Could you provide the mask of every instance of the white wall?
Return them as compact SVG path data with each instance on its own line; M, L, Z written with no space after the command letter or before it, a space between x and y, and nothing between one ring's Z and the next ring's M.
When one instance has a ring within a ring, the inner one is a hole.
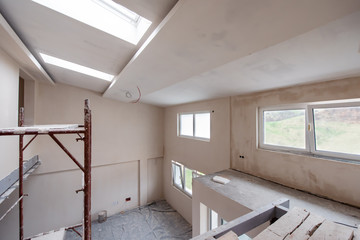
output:
M0 49L0 71L1 75L0 86L0 109L1 113L0 118L0 126L1 128L18 126L18 108L19 74L19 68L17 64L5 53ZM2 136L0 139L0 180L6 176L12 171L18 167L18 138L14 137Z
M0 72L1 76L0 85L0 128L18 126L18 103L19 69L18 65L5 53L0 48ZM2 179L18 167L18 137L0 136L0 179ZM18 233L18 212L15 208L1 223L0 221L0 239L15 239L10 237L12 233ZM2 216L18 197L18 193L15 191L11 196L11 198L4 201L0 206L0 215Z
M160 198L163 198L163 158L155 158L151 159L148 159L147 164L147 190L148 188L147 195L147 201L149 202L154 201Z
M360 165L295 154L270 151L257 148L257 124L256 113L258 107L274 106L283 104L287 104L333 100L360 98L360 78L347 79L294 87L243 96L231 97L231 167L247 173L249 173L288 186L299 189L356 206L360 206L360 189L358 186ZM244 155L245 159L240 159L238 155Z
M227 221L230 221L235 219L252 211L249 209L235 201L215 191L204 185L198 181L194 181L193 186L193 192L194 192L192 201L193 233L193 237L197 236L204 233L208 231L208 225L203 223L208 223L208 211L201 211L201 204L202 204L218 213L219 217L220 217Z
M252 211L252 210L231 199L216 191L210 188L199 181L194 181L193 184L192 211L192 221L193 219L192 228L192 236L194 237L209 231L209 208L217 213L218 213L218 217L223 219L228 222L233 220L248 213ZM269 225L268 223L264 223L246 233L249 237L253 238Z
M128 104L103 98L100 94L70 86L58 84L54 86L33 82L25 82L25 109L26 121L37 124L76 123L83 123L83 113L84 99L89 98L93 117L92 128L92 209L93 219L97 219L97 212L101 210L107 210L109 215L147 203L149 195L152 200L162 199L162 182L158 182L160 178L154 179L155 183L147 177L148 169L150 174L162 176L162 168L157 167L163 156L163 129L164 109L144 104ZM80 223L82 219L82 210L83 192L76 194L75 190L80 189L82 185L82 173L77 167L49 136L39 136L25 152L26 159L38 153L43 164L29 177L24 187L24 192L30 194L24 201L24 230L26 238L38 233L62 227ZM74 141L77 136L57 136L73 155L81 162L83 158L83 143ZM13 235L8 239L16 239L17 232ZM26 114L28 108L31 112L29 118ZM124 200L128 197L132 198L128 203ZM7 225L6 221L0 225L6 225Z
M164 147L165 151L164 164L164 192L166 200L190 223L192 222L192 203L191 198L172 186L171 164L171 160L179 162L189 168L197 170L207 174L229 168L230 166L230 105L229 98L222 98L213 100L165 108L165 130ZM211 138L210 142L190 139L177 136L177 114L184 112L209 111L215 111L211 113Z

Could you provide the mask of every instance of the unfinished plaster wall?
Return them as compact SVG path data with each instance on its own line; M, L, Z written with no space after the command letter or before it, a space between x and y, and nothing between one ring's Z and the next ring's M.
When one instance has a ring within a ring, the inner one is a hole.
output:
M200 171L207 174L229 168L230 164L230 111L229 98L222 98L213 100L181 105L165 108L165 129L164 146L165 150L164 163L164 192L166 200L190 223L192 222L192 202L191 198L172 186L171 160L183 163L186 167ZM187 112L196 112L199 111L211 111L211 137L210 142L180 137L177 136L177 114Z
M18 109L19 75L19 67L9 56L0 49L0 72L1 76L0 85L0 108L1 112L0 117L0 128L9 127L13 127L18 125ZM0 179L2 179L18 167L18 137L2 136L0 138ZM18 233L18 213L17 209L13 209L0 223L0 239L17 239L10 237ZM16 190L11 196L0 205L0 216L2 216L7 210L18 198L18 193Z
M153 167L154 162L147 159L163 159L163 109L145 104L128 104L103 98L100 94L70 86L58 84L54 86L34 82L34 84L26 84L25 95L33 96L33 107L30 102L25 102L25 109L29 104L34 114L35 124L78 123L83 123L83 111L84 99L89 98L93 115L92 148L92 213L93 219L97 218L97 213L101 210L107 210L109 215L147 203L147 196L152 196L151 200L162 199L161 183L158 190L155 186L148 190L147 185L155 185L147 177L148 167L155 171L159 168ZM82 173L66 154L60 149L52 139L47 136L39 136L25 153L25 157L30 157L35 154L39 155L42 163L25 184L24 189L30 195L25 199L24 212L24 223L25 237L49 230L80 223L82 219L83 193L74 191L82 188ZM82 162L83 156L83 143L74 141L77 136L65 136L57 136L73 155ZM132 198L129 202L124 201L128 197ZM162 174L162 168L157 174Z
M288 153L271 151L257 148L257 107L273 106L287 104L356 98L360 98L360 78L346 79L308 85L299 86L243 96L231 97L231 167L281 184L303 190L356 206L360 206L360 190L357 183L359 178L360 165L307 156ZM245 158L239 158L239 154L245 156Z

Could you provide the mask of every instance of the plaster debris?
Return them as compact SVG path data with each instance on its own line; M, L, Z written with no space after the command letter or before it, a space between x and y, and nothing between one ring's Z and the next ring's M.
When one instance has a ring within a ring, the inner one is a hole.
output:
M218 183L225 184L229 183L230 181L229 179L219 176L214 176L212 179L213 181Z

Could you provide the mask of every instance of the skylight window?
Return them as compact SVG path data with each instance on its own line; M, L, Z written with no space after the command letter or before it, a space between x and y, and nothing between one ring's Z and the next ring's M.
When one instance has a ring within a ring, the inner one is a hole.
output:
M102 79L107 81L111 81L115 77L114 76L94 69L90 68L74 63L61 59L51 56L41 53L40 54L41 56L44 61L45 62L49 64L74 71L97 78Z
M136 26L139 23L140 17L141 16L128 9L118 4L111 0L91 0L103 7L109 11L111 11L130 23Z
M84 23L121 39L133 44L136 45L150 26L152 22L142 17L128 9L110 0L63 0L59 1L49 0L32 0L32 1Z

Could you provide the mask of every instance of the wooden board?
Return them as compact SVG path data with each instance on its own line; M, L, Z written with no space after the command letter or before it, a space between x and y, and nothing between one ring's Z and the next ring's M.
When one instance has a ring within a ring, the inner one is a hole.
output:
M360 230L326 220L322 217L304 210L305 209L294 208L267 228L254 238L254 240L360 240Z
M324 218L315 214L311 213L309 215L301 225L293 232L284 239L287 240L306 240L310 238L310 237L325 220Z
M0 199L2 198L6 198L9 197L5 194L4 193L12 186L18 181L19 177L19 168L17 168L7 176L4 178L0 180ZM34 157L27 161L24 161L23 164L23 174L26 174L39 160L38 156L34 156ZM4 194L5 196L2 195Z
M283 240L288 235L294 231L297 227L303 223L305 219L309 216L309 212L303 209L298 208L294 208L286 214L271 225L257 236L253 239L256 240L270 239L269 240L275 239L279 239Z
M309 239L310 240L322 240L326 239L333 240L352 240L354 235L354 229L347 227L343 225L337 224L327 220L325 220Z
M360 240L360 225L357 230L354 231L354 235L353 240Z

